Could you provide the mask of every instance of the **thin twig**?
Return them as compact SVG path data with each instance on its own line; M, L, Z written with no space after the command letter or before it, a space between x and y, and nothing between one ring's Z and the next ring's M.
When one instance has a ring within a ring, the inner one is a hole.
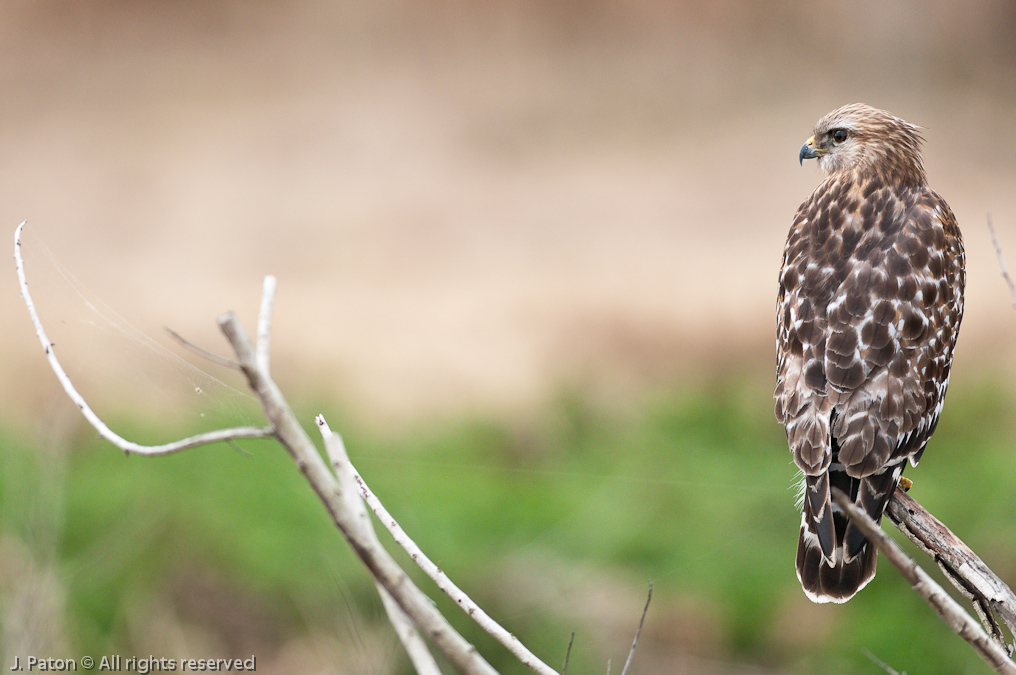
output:
M231 439L225 440L226 444L233 448L236 452L244 456L248 457L252 456L251 453L246 450L237 443L234 439L230 438Z
M374 545L380 547L380 543L370 520L366 507L357 490L350 465L348 455L341 435L331 430L323 415L318 415L315 419L325 444L325 448L341 489L341 497L360 526L360 533ZM418 675L440 675L439 667L415 625L384 587L377 583L377 589L390 620Z
M270 341L271 326L277 283L276 278L271 275L266 275L263 281L262 298L258 316L256 344L256 362L260 370L264 373L266 377L270 375Z
M862 652L873 662L884 670L890 675L907 675L905 670L901 673L900 673L874 655L873 653L866 649L862 649Z
M570 655L574 640L575 636L575 632L573 631L570 636L570 638L567 647L561 675L567 675L568 668L570 657Z
M526 666L540 675L557 675L556 671L537 657L516 637L496 622L464 592L454 584L446 574L435 564L429 558L408 535L371 490L354 466L350 465L361 495L363 499L395 540L410 556L423 572L484 630L502 644Z
M202 358L218 365L239 371L239 364L235 361L214 353L199 346L185 338L170 328L165 327L166 332L183 347L191 351Z
M1007 675L1016 675L1016 666L1001 647L990 638L976 621L921 568L862 510L858 507L840 490L834 487L830 489L832 499L864 534L880 550L911 584L914 589L958 635L968 642L982 658L998 672Z
M650 582L648 591L647 598L641 618L627 658L624 666L620 675L627 675L633 659L641 632L648 610L651 601L653 586Z
M994 228L990 212L987 216L987 224L996 253L1003 277L1007 283L1012 304L1016 310L1016 286L1009 272L1004 259L1001 247Z
M22 297L29 313L37 335L52 369L65 392L80 410L85 418L102 437L126 452L147 455L158 455L171 453L207 444L241 438L261 438L270 437L273 433L272 428L244 427L211 431L170 443L158 445L143 445L128 440L113 432L94 412L76 389L57 358L53 344L48 338L29 291L23 260L21 254L21 233L27 221L19 225L15 233L15 259Z
M375 582L376 587L390 621L418 675L442 675L438 665L413 621L402 609L383 586Z

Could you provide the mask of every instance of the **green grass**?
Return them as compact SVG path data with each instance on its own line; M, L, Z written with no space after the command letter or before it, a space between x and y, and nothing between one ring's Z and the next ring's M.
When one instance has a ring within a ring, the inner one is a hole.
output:
M793 570L798 521L791 484L795 474L782 432L773 419L768 383L729 381L650 399L636 411L601 410L573 391L562 395L537 419L475 419L377 434L362 424L344 432L353 462L402 525L453 579L552 665L560 665L571 630L577 633L570 672L604 672L607 657L619 672L650 581L655 591L646 626L646 656L691 653L698 658L756 664L786 673L884 673L862 653L866 648L898 670L916 674L988 672L970 648L951 633L883 560L874 583L847 606L815 607L802 598ZM58 572L64 595L64 624L75 653L148 654L157 648L137 621L160 607L171 607L176 621L199 626L229 648L255 650L266 660L292 638L315 631L357 633L350 650L370 631L386 631L373 588L284 450L269 441L243 441L245 454L223 445L156 458L126 457L87 432L69 446L46 452L21 438L1 436L0 533ZM988 380L952 390L945 414L921 467L907 472L917 481L914 495L956 531L1012 584L1016 573L1016 478L1014 404L1010 390ZM448 616L503 672L522 672L503 651L475 629L420 574L413 574ZM260 632L237 627L235 607L259 619ZM382 673L393 663L410 672L393 645Z

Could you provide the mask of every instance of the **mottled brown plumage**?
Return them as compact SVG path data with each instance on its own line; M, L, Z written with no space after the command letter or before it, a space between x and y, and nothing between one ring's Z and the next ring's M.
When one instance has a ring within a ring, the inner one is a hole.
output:
M927 186L918 128L886 112L859 103L841 107L822 118L800 152L800 160L815 158L828 176L797 211L786 245L780 277L778 302L776 416L784 424L794 461L803 473L802 523L797 556L798 576L808 597L817 602L845 602L875 575L876 550L830 501L829 486L840 488L878 522L908 460L916 466L937 423L948 384L953 352L963 311L965 273L963 244L954 214L944 200Z

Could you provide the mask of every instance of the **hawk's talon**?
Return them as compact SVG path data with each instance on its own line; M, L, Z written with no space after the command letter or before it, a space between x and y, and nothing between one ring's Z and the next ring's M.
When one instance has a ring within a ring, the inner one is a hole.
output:
M904 492L908 492L913 486L913 481L905 477L901 476L898 483L898 488Z

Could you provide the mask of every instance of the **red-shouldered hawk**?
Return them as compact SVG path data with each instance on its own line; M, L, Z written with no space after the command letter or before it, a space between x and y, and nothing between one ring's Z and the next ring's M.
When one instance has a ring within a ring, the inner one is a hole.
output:
M803 473L802 520L796 563L797 573L807 596L815 602L845 602L874 577L877 551L830 501L830 486L838 487L879 522L907 461L916 466L935 427L942 409L963 308L965 277L964 249L955 217L946 202L928 186L920 148L922 140L917 127L884 111L853 103L830 113L818 121L813 134L800 150L799 160L815 158L828 176L796 212L784 251L778 298L776 416L785 426L794 461Z

